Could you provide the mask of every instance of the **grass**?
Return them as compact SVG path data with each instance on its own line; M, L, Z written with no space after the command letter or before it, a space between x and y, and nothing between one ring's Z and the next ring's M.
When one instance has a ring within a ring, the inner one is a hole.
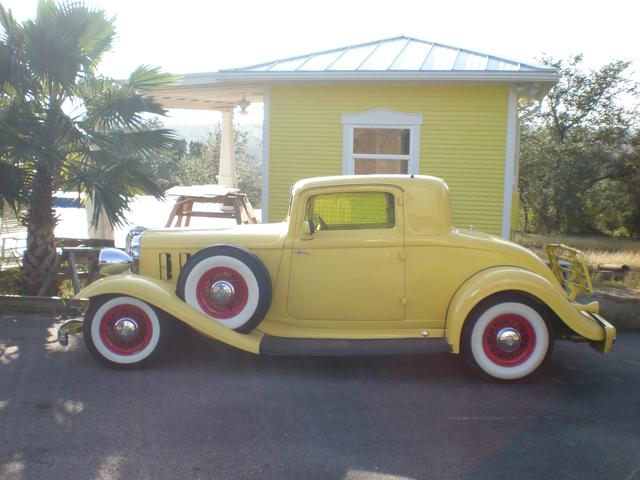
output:
M600 264L628 265L632 270L625 276L616 278L613 274L599 273L592 273L592 281L594 288L594 294L601 305L601 311L605 317L620 330L640 330L640 240L615 238L603 236L577 236L516 234L516 241L533 251L542 258L546 257L543 247L547 243L561 243L581 250L585 256L589 266L595 269Z
M640 267L640 240L634 239L627 239L602 236L579 236L545 235L524 234L518 233L516 237L516 241L539 254L543 251L543 246L547 243L562 243L580 250L584 253L589 265L595 267L599 264L607 264L626 265L630 267Z
M589 266L595 269L601 264L626 265L632 269L623 279L610 274L596 273L592 275L592 281L595 287L602 287L625 288L635 290L640 290L640 240L618 238L602 236L578 236L519 234L515 235L517 242L529 248L542 258L547 258L543 248L546 243L562 243L581 250L585 257Z

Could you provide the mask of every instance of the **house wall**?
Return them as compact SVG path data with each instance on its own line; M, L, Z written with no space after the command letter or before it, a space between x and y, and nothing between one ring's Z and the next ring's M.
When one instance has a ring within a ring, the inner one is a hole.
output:
M500 235L502 227L506 137L509 89L507 85L311 85L293 85L271 85L270 90L268 116L269 128L268 200L269 221L280 221L286 214L289 190L292 184L299 179L316 176L341 174L343 162L341 115L381 108L407 113L422 113L424 122L421 129L420 173L441 177L450 185L454 225L465 227L472 225L477 229Z

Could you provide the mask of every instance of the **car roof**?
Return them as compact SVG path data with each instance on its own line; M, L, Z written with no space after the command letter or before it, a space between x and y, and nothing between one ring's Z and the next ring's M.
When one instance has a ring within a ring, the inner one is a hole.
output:
M351 175L331 176L317 177L301 180L295 183L293 187L293 192L308 188L339 186L381 184L397 186L404 189L411 188L411 185L419 182L424 185L424 183L429 183L437 188L448 189L446 183L441 179L436 177L423 175L384 175L377 174L373 175Z

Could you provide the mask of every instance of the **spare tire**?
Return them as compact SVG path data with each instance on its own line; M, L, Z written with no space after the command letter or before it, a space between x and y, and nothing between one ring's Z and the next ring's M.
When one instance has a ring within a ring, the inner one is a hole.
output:
M272 294L271 281L265 266L255 254L241 247L229 245L215 245L204 249L193 255L182 269L178 279L176 293L186 303L221 324L241 333L246 333L252 330L262 321L270 307Z

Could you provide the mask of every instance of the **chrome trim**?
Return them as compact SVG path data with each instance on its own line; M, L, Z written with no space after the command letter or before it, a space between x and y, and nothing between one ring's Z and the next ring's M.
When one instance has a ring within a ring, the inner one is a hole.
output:
M125 252L132 256L133 261L137 261L140 255L140 250L141 238L146 228L141 226L136 226L128 232L126 237Z
M211 294L213 299L216 303L224 305L230 302L234 299L235 295L235 290L232 284L224 280L221 280L214 283L211 288Z
M521 338L519 333L515 329L508 327L502 329L497 333L496 338L498 344L501 349L507 352L512 352L518 349L520 345Z
M124 340L130 340L135 338L138 329L138 325L136 321L128 317L124 317L116 321L114 327L115 332L118 337Z
M112 275L122 273L129 269L133 262L132 258L122 250L114 248L103 248L100 252L98 266L100 274L105 275Z

